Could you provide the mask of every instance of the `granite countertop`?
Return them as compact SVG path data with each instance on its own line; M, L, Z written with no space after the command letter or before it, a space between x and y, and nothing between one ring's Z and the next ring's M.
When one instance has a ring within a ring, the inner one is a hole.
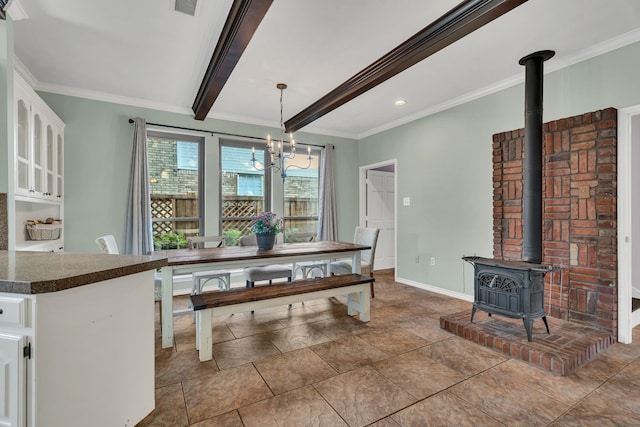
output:
M33 294L55 292L76 287L159 268L167 264L167 257L158 255L142 256L75 253L55 253L16 251L0 251L0 292L23 294Z

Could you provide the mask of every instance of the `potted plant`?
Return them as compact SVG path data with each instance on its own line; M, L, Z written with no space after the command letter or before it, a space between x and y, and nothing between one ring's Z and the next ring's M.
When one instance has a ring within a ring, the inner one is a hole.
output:
M259 249L272 249L274 244L277 233L281 232L283 225L282 219L278 219L275 213L271 212L264 212L256 217L252 222L250 228L256 235L257 244Z

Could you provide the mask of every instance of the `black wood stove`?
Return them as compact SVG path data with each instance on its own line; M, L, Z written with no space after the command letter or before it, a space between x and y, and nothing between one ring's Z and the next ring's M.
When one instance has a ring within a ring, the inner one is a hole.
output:
M474 300L471 318L472 323L476 311L480 310L513 318L522 318L527 333L528 341L532 341L532 327L534 319L543 318L548 334L549 329L544 308L544 276L553 268L542 265L542 188L543 178L542 169L543 135L542 126L543 62L555 55L553 51L546 50L533 53L522 58L519 63L525 66L525 118L523 172L523 259L519 261L512 261L473 257L462 258L474 265Z
M532 341L532 327L535 319L542 318L549 334L549 329L544 308L544 279L546 274L551 269L541 264L536 264L520 261L507 261L470 256L462 258L474 265L474 300L471 317L471 323L477 310L482 310L490 314L497 314L512 318L522 318L526 330L528 341Z

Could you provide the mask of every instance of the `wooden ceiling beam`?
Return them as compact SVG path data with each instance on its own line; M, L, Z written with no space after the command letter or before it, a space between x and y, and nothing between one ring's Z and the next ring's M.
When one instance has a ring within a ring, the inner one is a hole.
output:
M454 8L370 65L359 72L312 104L285 122L286 132L294 132L346 103L381 83L403 71L488 23L526 2L528 0L465 0Z
M197 94L192 107L196 120L204 120L212 107L252 37L274 0L234 0L228 16Z

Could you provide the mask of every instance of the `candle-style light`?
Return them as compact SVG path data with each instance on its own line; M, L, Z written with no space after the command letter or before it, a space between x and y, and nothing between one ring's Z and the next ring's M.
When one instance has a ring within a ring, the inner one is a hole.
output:
M277 87L280 91L280 139L274 142L268 133L266 143L266 149L269 154L270 164L263 167L261 167L255 156L255 147L252 147L252 156L251 160L253 168L257 170L265 170L269 168L279 171L283 181L287 176L288 169L293 167L301 169L308 169L311 165L312 156L311 155L311 147L308 147L307 158L308 162L306 166L301 166L293 164L287 165L287 161L293 160L296 155L296 143L293 137L293 133L289 133L289 140L285 141L284 136L286 132L283 120L283 92L288 86L283 83L278 83ZM289 147L287 152L285 149L285 142Z

